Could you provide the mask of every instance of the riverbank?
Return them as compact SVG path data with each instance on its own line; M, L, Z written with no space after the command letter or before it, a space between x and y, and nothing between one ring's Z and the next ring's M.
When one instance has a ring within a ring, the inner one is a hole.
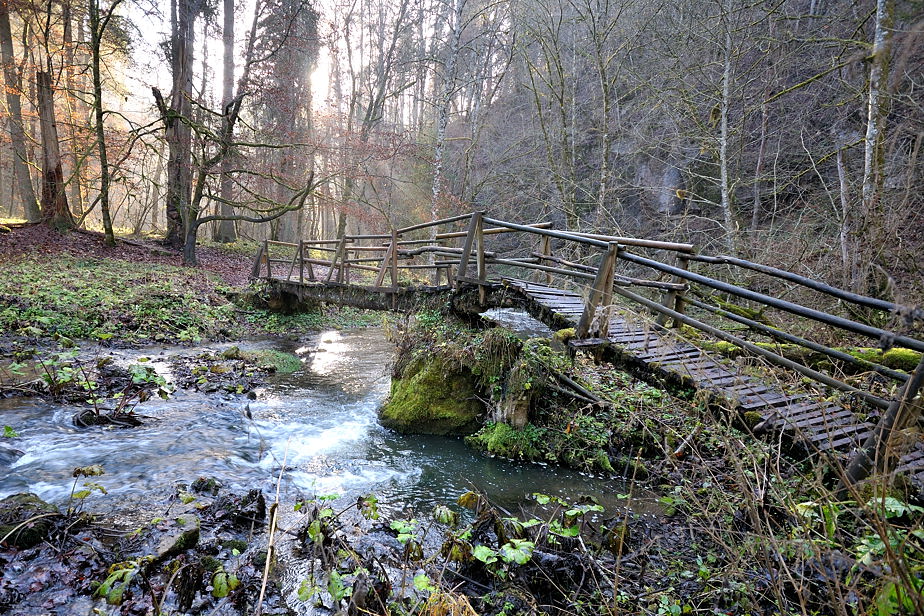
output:
M390 403L383 412L390 425L411 431L441 430L452 413L440 404L436 416L428 416L429 400L450 400L446 387L458 390L462 379L484 405L485 421L465 442L488 453L515 459L556 463L590 471L616 473L630 480L630 490L646 489L656 494L663 509L654 522L633 516L619 516L617 557L601 566L619 583L592 596L567 595L568 613L720 613L724 614L819 613L912 614L924 608L924 509L914 504L901 482L885 477L847 494L839 493L844 459L789 458L776 442L764 442L751 434L746 419L708 410L705 404L678 390L676 396L651 387L606 364L594 363L592 355L570 355L554 343L572 334L564 329L548 339L520 340L507 331L474 327L445 313L426 313L401 334ZM607 552L597 543L590 562ZM468 405L460 405L459 418L469 418ZM452 378L430 378L431 373L449 373ZM459 430L468 433L466 421L458 421Z

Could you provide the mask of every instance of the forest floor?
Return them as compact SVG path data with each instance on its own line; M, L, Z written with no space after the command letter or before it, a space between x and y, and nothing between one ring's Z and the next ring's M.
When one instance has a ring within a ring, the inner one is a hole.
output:
M11 229L10 233L0 233L0 265L26 258L38 259L64 255L80 258L105 258L147 265L152 264L182 266L182 257L179 253L169 250L157 239L119 239L114 247L105 246L103 233L91 231L81 231L61 233L45 225L31 225ZM231 249L216 246L200 246L197 251L199 269L217 276L227 285L246 288L254 254L249 255L239 248L235 250L233 244ZM250 246L243 243L236 246ZM252 246L255 255L256 244Z

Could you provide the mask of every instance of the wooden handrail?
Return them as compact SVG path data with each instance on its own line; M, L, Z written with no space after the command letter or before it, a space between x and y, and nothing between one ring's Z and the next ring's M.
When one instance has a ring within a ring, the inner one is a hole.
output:
M468 231L459 231L457 232L448 232L437 234L434 239L440 240L464 237ZM493 227L482 230L484 235L491 235L514 232L514 230L506 227ZM548 222L525 225L535 229L547 229L553 226L553 223Z
M448 224L471 218L472 213L465 214L456 216L418 224L398 229L397 231L398 235L426 228Z
M793 314L831 325L841 329L890 343L894 345L924 352L924 342L875 327L856 322L851 320L770 296L722 281L630 253L621 252L619 257L624 260L642 265L740 297L789 312Z
M569 231L568 233L574 236L599 240L606 242L613 242L623 246L631 246L676 251L686 253L693 253L695 248L693 244L671 242L656 240L650 240L642 238L625 237Z
M570 233L531 227L485 217L484 222L494 225L528 233L547 236L593 246L600 248L608 248L609 242L594 239L581 237Z
M902 306L895 303L862 295L832 286L825 283L784 270L734 257L724 256L691 255L689 259L710 264L729 264L793 282L822 293L847 301L870 308L907 316L912 319L924 319L924 310Z

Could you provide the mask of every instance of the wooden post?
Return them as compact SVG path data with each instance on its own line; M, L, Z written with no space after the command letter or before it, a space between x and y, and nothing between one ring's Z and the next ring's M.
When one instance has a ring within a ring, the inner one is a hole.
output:
M391 242L390 260L391 278L391 289L396 290L398 286L398 234L396 229L393 229L391 233L392 237Z
M260 247L254 261L251 272L251 278L254 279L260 278L265 252L265 244L260 246Z
M661 304L666 308L674 310L680 314L684 314L685 304L683 297L683 291L679 291L675 289L669 289L664 292ZM689 267L689 259L687 255L683 254L677 254L677 267L686 271ZM663 313L658 313L656 323L663 327L669 318ZM686 282L682 277L675 275L671 282L682 283ZM672 328L679 328L682 324L675 318L672 322Z
M310 247L308 250L308 255L306 259L303 251L302 255L303 261L306 266L307 264L308 271L309 281L315 281L316 279L315 274L313 269L313 265L311 262L311 258Z
M299 273L299 279L300 291L304 281L304 241L300 239L298 247Z
M878 422L862 448L855 453L845 473L842 492L846 492L847 486L866 479L872 472L883 472L888 468L891 456L890 447L893 435L909 426L914 425L920 416L924 402L917 396L924 385L924 357L923 357L900 392L893 400Z
M271 278L272 276L271 269L271 265L268 246L268 240L264 240L264 248L263 252L265 261L266 262L267 278Z
M287 273L286 280L290 281L295 271L295 269L299 256L297 250L296 253L293 253L293 256L290 262L290 267Z
M383 283L387 271L388 271L391 260L391 254L395 247L395 243L393 241L387 248L383 255L382 260L379 267L374 285L376 287L381 287Z
M682 290L677 292L674 310L681 315L685 314L685 310L686 302L685 297L686 291ZM689 257L685 254L678 254L678 266L685 271L689 270ZM676 319L672 322L672 327L679 328L682 324ZM676 278L675 282L684 283L683 279L679 277L674 277Z
M619 248L617 243L610 243L606 253L601 258L594 281L587 299L585 303L585 307L577 326L575 336L579 339L586 338L598 306L607 304L602 304L603 301L612 301L612 291L614 279L614 270ZM607 322L601 326L601 330L608 329L608 317Z
M332 279L335 266L338 266L339 271L338 270L337 282L342 282L342 261L346 240L345 236L340 238L333 258L331 261L326 279L326 282L330 282ZM338 265L338 261L341 263Z
M467 276L468 262L470 258L476 234L481 222L483 216L483 212L473 212L471 216L470 222L467 234L466 234L459 265L456 276L456 283Z
M551 238L548 236L542 236L541 252L543 256L550 257L552 256L551 245ZM552 274L546 271L545 275L546 285L550 286L552 282Z
M343 257L341 263L341 274L342 274L340 282L346 284L350 284L350 273L351 269L350 264L350 254L351 250L345 243Z
M612 244L607 253L608 261L606 268L607 277L602 290L601 304L603 307L603 320L599 325L599 338L607 338L610 321L610 307L613 303L613 288L615 280L615 270L617 265L620 248L617 244Z
M477 246L476 260L477 266L477 271L479 294L479 302L482 307L486 302L486 272L483 225L483 219L479 216L476 230Z

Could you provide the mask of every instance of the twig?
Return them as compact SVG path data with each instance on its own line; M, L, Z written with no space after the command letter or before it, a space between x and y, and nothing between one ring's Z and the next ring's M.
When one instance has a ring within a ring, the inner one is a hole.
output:
M261 587L255 613L255 616L260 616L262 612L262 605L264 598L272 561L275 555L275 534L279 503L282 477L285 471L290 441L287 441L284 456L276 486L275 500L270 509L269 532L266 560L263 574Z
M11 530L0 540L0 544L4 543L8 539L12 536L19 530L29 524L39 519L49 517L61 516L64 515L58 512L42 514L28 519L17 525Z

